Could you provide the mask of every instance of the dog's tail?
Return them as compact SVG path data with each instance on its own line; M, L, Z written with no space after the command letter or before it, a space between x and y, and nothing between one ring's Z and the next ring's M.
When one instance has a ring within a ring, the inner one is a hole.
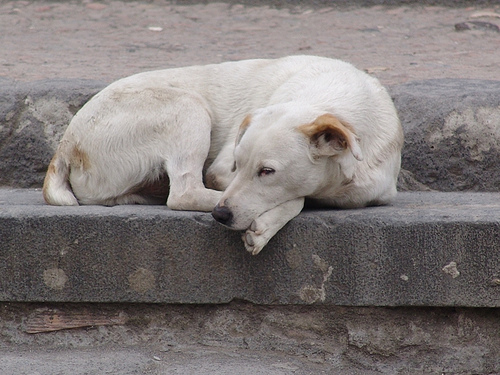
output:
M46 202L51 205L78 205L78 201L74 195L70 186L69 181L70 163L61 147L59 147L49 165L45 178L43 188L43 196Z

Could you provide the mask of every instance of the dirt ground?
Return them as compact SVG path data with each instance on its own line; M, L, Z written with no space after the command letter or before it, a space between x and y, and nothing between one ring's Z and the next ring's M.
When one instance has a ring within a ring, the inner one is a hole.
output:
M359 7L317 7L305 6L277 9L267 6L249 6L227 3L180 5L163 1L138 2L134 1L105 1L96 2L82 1L51 2L47 1L0 1L0 76L26 81L50 78L87 78L108 82L140 71L251 58L270 58L293 54L314 54L344 59L380 78L385 85L430 78L471 78L500 80L500 5L453 8L433 6Z

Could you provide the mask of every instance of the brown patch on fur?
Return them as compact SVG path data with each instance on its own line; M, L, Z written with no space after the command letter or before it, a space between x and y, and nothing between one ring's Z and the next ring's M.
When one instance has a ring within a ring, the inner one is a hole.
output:
M86 152L81 149L80 149L78 145L75 145L71 153L70 160L70 165L73 167L79 168L85 171L89 169L91 165L88 156Z
M56 158L58 157L57 153L56 153L51 160L48 167L43 186L42 190L42 194L46 202L49 202L47 191L49 182L52 177L52 176L56 175L56 165L55 167Z
M243 135L247 129L250 124L252 116L250 114L246 116L239 127L237 139L236 137L236 143L237 145L240 141Z
M57 155L54 155L48 167L47 171L47 175L52 175L56 173L56 168L54 164L56 159Z
M246 129L249 125L251 121L251 117L252 117L250 114L246 116L242 122L239 128L239 132L247 130Z
M300 131L309 138L310 138L313 143L318 143L321 137L324 137L325 142L330 143L337 149L342 150L350 146L348 131L350 131L354 134L352 127L348 124L339 120L339 119L330 114L325 114L318 117L314 122L300 126L298 129Z

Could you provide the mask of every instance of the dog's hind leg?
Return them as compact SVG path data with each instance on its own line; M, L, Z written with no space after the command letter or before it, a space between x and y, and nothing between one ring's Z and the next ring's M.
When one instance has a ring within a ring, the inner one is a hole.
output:
M199 103L197 107L192 106L183 111L178 111L176 117L177 127L170 127L173 131L169 135L169 139L175 139L175 143L168 153L164 164L170 180L170 188L167 203L168 207L175 210L186 210L210 212L221 198L222 192L206 188L203 182L203 168L210 149L211 120L207 111Z
M173 210L187 210L211 212L222 196L222 192L206 188L203 183L202 178L202 173L203 165L208 153L204 154L201 150L193 150L189 157L182 155L176 160L166 162L166 166L170 179L170 190L166 205Z
M215 206L222 196L222 192L206 188L202 182L201 170L197 173L180 168L179 170L184 170L180 178L172 179L171 177L171 183L169 196L167 200L167 206L174 210L182 210L201 211L208 212L212 211Z

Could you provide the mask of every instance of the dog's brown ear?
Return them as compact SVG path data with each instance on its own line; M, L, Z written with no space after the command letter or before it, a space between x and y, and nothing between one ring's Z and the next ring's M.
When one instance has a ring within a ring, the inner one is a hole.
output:
M251 116L250 114L246 116L239 127L238 133L236 139L235 145L238 145L242 137L250 124L251 120Z
M330 114L325 114L318 117L314 122L300 126L299 130L308 137L315 151L318 156L331 156L338 155L349 149L353 156L358 160L363 160L363 155L358 140L351 126L341 121L336 117Z

